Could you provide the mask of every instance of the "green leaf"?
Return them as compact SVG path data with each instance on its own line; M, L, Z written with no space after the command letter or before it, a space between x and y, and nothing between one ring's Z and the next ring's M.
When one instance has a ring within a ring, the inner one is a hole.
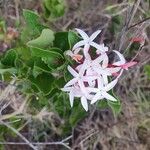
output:
M34 99L33 97L29 107L32 109L32 114L36 114L34 115L38 114L36 113L42 110L44 108L42 107L47 107L49 104L49 100L44 96L40 93L39 95L38 93ZM43 128L42 130L44 130Z
M55 34L54 47L60 48L60 49L64 51L69 50L70 46L69 45L68 36L68 32L58 32L56 33Z
M28 29L29 28L33 35L36 35L41 33L44 28L48 28L44 26L39 23L39 16L34 12L33 11L24 9L23 11L23 15L27 24Z
M68 118L70 113L70 109L71 109L69 104L68 95L65 94L67 93L62 93L60 90L57 94L53 95L53 99L52 102L54 106L53 105L54 108L62 118Z
M72 49L72 48L75 44L76 43L81 39L75 32L70 31L68 32L59 32L55 33L54 47L57 47L64 51L71 49Z
M62 77L60 78L56 80L55 79L55 84L58 89L62 88L62 86L63 88L66 83L64 79L64 77Z
M114 115L115 116L116 116L120 113L121 109L121 105L119 100L118 100L115 102L109 100L103 99L105 100L100 100L97 104L98 108L103 109L110 107L111 108ZM112 95L117 99L114 93L113 94L113 90L111 90L110 93Z
M79 100L75 100L74 103L73 108L71 108L71 113L69 118L69 122L73 128L76 124L77 124L79 120L80 120L87 115L87 112L83 109L81 104Z
M41 35L37 38L28 42L27 45L30 46L41 48L44 48L49 46L53 44L54 38L54 34L52 30L48 29L43 29Z
M54 81L54 77L49 73L47 73L43 72L43 73L38 75L36 78L32 76L29 77L29 79L33 85L35 85L38 89L38 90L42 92L46 95L50 93L53 87L54 86L52 86Z
M36 77L43 72L51 73L51 69L39 58L37 58L34 62L33 72L33 76Z
M113 16L111 20L111 25L109 29L112 34L114 34L118 32L119 32L121 25L122 21L123 23L121 16L117 15L118 16Z
M17 54L15 50L13 49L9 50L8 50L5 55L4 58L1 59L1 63L4 65L11 67L14 67L16 62L15 62L17 58Z
M99 100L97 104L98 108L103 109L108 107L108 104L106 100L100 100L100 102Z
M67 82L72 79L72 76L69 72L67 68L67 67L66 65L63 72L64 76L64 80Z
M43 4L44 8L45 17L50 19L54 19L58 17L63 16L65 12L65 4L64 0L44 0Z
M24 79L25 80L21 80L17 82L17 86L19 91L20 89L21 93L29 94L33 94L34 92L32 88L31 89L32 85L33 84L29 81L31 80L26 79L28 80Z
M71 50L72 48L75 44L81 40L81 39L75 32L69 31L68 33L68 37L69 47Z
M18 55L18 57L25 61L31 59L31 53L29 48L27 47L20 47L15 49Z
M121 109L121 105L119 99L117 102L113 102L108 100L108 104L111 108L115 117L117 115L120 113Z
M109 93L110 94L117 99L117 101L113 101L107 100L107 103L110 108L111 106L112 111L114 115L115 116L116 116L120 113L121 109L121 104L118 98L113 91L112 89Z
M63 55L60 53L62 53L61 50L60 50L56 48L52 48L48 50L46 50L34 47L31 47L31 50L32 56L40 57L42 60L43 61L47 64L50 68L55 69L58 67L61 67L59 66L63 65L64 61Z

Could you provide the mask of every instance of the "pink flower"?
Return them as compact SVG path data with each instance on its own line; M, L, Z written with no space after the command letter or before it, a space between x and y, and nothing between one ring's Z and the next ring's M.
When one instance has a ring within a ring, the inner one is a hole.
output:
M83 31L79 29L76 29L83 39L74 45L72 50L68 50L65 55L69 55L74 60L78 63L76 68L74 69L70 66L68 66L68 70L73 77L70 81L68 81L62 90L68 93L71 107L73 106L74 98L76 97L80 98L83 107L87 112L88 108L88 100L90 100L92 105L93 104L102 99L106 99L112 101L117 101L117 99L110 94L109 95L109 91L113 89L116 85L118 81L124 70L128 70L128 68L133 66L138 63L134 61L128 62L127 63L124 57L120 52L115 50L113 51L117 57L117 60L111 64L109 64L110 61L106 51L108 51L108 47L104 46L104 44L98 44L92 41L96 38L96 36L102 31L100 30L99 30L93 33L90 37ZM91 46L95 48L96 48L96 53L94 59L90 56L89 50ZM111 81L107 79L113 76L117 77ZM82 51L82 55L78 52Z

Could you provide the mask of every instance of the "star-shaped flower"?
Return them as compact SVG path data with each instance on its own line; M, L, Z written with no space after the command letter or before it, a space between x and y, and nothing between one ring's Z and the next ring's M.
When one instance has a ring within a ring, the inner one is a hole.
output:
M64 87L67 87L72 86L76 84L78 84L82 92L86 95L88 95L87 91L85 87L84 82L92 81L98 77L94 76L84 76L84 71L82 67L79 72L79 73L75 71L72 67L68 66L68 71L72 74L74 78L67 83Z
M81 103L83 107L87 112L88 110L88 104L87 100L90 99L88 100L92 100L92 95L88 94L86 95L83 93L78 85L79 84L76 84L70 87L65 87L61 89L62 91L69 92L69 97L71 108L73 106L74 98L76 97L81 98Z
M103 49L103 44L101 45L94 42L93 41L98 35L99 33L100 35L101 30L98 30L95 32L89 37L83 30L79 29L76 28L76 31L80 34L83 39L83 40L80 41L73 46L73 50L74 50L82 46L84 46L84 47L83 51L86 58L87 54L89 57L88 52L88 51L90 47L91 46L97 49L97 50L101 50L103 52L107 51L109 49Z
M78 64L77 70L81 70L80 69L82 65L82 69L85 71L86 71L86 75L89 76L98 76L96 77L102 76L104 81L104 84L108 84L108 76L112 76L111 75L118 72L121 68L122 67L114 67L110 68L106 67L108 66L108 57L106 53L104 53L102 54L94 60L89 59L85 59L83 64L79 65ZM89 84L91 85L90 81ZM92 82L93 84L93 81Z
M80 29L76 29L79 34L80 34L82 38L83 39L74 45L72 50L68 50L65 55L68 55L79 64L77 66L74 70L72 67L68 66L68 70L73 77L62 89L62 91L68 92L71 107L73 106L74 98L78 97L79 98L81 99L81 103L83 107L87 112L88 108L88 100L90 100L92 104L99 100L104 99L106 99L112 101L117 101L117 99L111 95L110 96L109 92L117 83L124 70L128 70L128 68L136 64L138 62L131 61L127 63L124 57L120 52L115 50L113 51L117 57L117 58L114 63L109 63L110 61L107 53L108 49L104 44L97 44L94 40L98 35L101 31L102 30L99 30L95 32L89 37L85 32ZM92 52L92 57L90 56L91 54L89 51L90 47L92 47L96 48L96 54ZM111 81L108 80L108 76L111 80L112 75L117 77ZM92 58L95 57L95 59Z
M118 80L118 78L117 78L111 82L104 86L103 81L103 79L102 78L98 78L97 83L98 81L98 86L97 88L93 88L89 87L87 88L90 92L95 94L91 102L91 104L95 103L97 101L105 98L112 101L117 101L114 97L109 94L108 91L109 91L117 84Z

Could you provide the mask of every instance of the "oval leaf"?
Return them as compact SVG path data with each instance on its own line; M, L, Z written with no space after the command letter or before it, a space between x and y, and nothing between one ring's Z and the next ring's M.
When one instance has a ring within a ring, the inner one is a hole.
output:
M52 45L52 44L54 40L54 34L52 30L48 29L43 29L41 35L37 38L28 42L27 45L30 46L41 48L44 48L49 46Z
M61 64L62 66L64 62L64 58L61 52L62 51L56 48L52 48L48 50L40 49L42 48L31 47L31 52L32 56L40 57L42 60L43 61L52 69L56 69L56 68L61 66Z

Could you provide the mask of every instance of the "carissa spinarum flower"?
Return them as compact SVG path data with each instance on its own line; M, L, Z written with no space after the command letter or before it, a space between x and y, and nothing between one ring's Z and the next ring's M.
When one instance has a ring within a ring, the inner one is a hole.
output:
M65 55L69 55L72 59L76 61L77 64L75 68L72 67L68 65L68 69L69 73L74 77L62 88L62 91L66 92L69 94L70 104L72 108L75 97L80 98L81 102L82 105L85 110L88 111L88 102L89 100L91 104L93 104L98 101L104 99L112 101L117 101L117 99L111 95L110 96L109 91L113 89L117 83L124 70L128 70L128 68L136 64L136 62L126 62L126 61L123 55L118 51L114 50L113 53L117 56L118 60L112 63L108 63L112 61L110 61L108 55L107 56L108 47L104 46L104 44L99 44L92 41L98 36L98 34L102 31L100 30L99 30L95 32L89 37L85 32L80 29L76 29L76 31L80 34L83 39L77 43L73 46L72 50L68 50ZM95 56L93 57L90 56L91 52L89 54L89 50L91 46L97 49L94 51ZM82 56L79 52L82 50ZM109 78L110 80L107 79Z

